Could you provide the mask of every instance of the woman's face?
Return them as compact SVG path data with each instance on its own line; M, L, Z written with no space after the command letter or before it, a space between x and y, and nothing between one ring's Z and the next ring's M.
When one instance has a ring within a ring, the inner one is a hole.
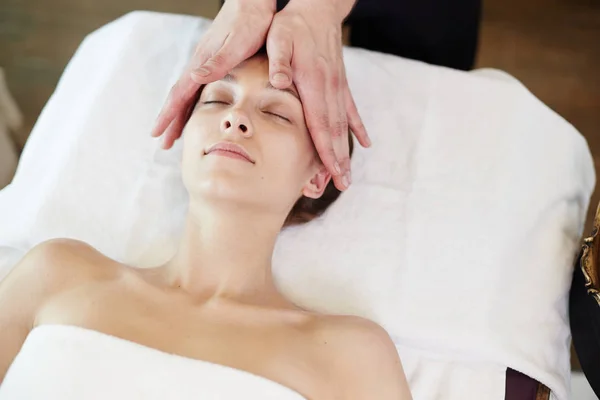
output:
M319 198L331 178L321 164L306 126L302 106L295 87L285 91L275 89L269 84L267 56L255 56L236 67L227 77L204 87L198 102L184 130L184 146L182 166L183 181L192 199L199 196L223 202L228 201L271 213L279 213L283 220L301 194L314 198ZM251 160L246 159L224 150L211 151L212 146L234 144L241 146Z

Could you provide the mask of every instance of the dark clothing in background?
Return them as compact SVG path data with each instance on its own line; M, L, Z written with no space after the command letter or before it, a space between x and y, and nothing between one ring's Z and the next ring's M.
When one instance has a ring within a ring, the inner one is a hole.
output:
M569 302L569 318L573 342L582 370L596 395L600 397L600 302L587 286L595 286L586 279L583 270L584 257L585 253L582 251L575 264ZM600 219L600 205L596 215L593 238L595 243L588 246L594 248L594 253L586 256L593 258L587 262L591 262L592 268L599 271L598 264L600 260L598 253L598 223Z
M358 0L346 21L351 28L350 41L353 46L396 55L438 65L469 71L474 66L477 49L481 9L481 0ZM289 0L277 0L278 11L282 9Z
M351 27L350 42L352 46L400 56L433 64L467 71L474 67L477 50L481 12L481 0L358 0L345 22ZM506 375L505 400L549 400L550 390L539 382L511 368L507 368ZM284 8L289 0L277 0L278 11Z
M505 393L505 400L550 400L550 390L546 386L523 374L515 370L508 368L506 372Z
M470 70L474 67L477 48L481 9L481 0L359 0L346 21L351 27L350 41L352 46L388 53L429 63L464 70Z

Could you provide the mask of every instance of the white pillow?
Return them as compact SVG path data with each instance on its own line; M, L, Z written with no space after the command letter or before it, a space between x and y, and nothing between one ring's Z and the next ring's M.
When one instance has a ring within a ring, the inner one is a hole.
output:
M303 306L330 313L349 313L371 318L384 326L399 346L415 398L472 398L503 399L504 370L508 365L549 386L557 398L566 400L570 375L567 297L571 279L571 265L595 180L590 153L583 137L567 122L547 108L516 81L461 72L358 49L345 49L345 61L352 91L374 144L371 150L357 147L352 161L354 185L317 221L287 230L280 236L274 259L275 274L284 293ZM73 58L33 130L12 184L0 193L0 245L22 253L43 240L61 236L84 240L112 258L143 267L165 262L177 248L188 199L180 177L181 142L166 153L148 133L167 94L210 21L195 17L136 12L121 18L88 36ZM14 264L13 260L0 267L6 271ZM435 360L437 367L419 360Z

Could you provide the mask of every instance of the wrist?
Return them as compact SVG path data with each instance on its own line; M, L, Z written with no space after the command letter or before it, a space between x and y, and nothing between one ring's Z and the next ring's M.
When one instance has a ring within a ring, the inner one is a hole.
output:
M322 10L327 13L331 13L340 23L349 15L357 0L290 0L288 6L291 5L294 7L306 8Z
M225 3L231 3L229 2L235 3L239 7L247 7L258 8L266 10L274 14L277 10L277 0L225 0Z

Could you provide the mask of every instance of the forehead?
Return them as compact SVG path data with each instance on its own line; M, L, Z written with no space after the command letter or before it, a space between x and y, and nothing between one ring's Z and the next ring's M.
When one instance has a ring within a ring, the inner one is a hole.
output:
M267 56L264 54L258 54L244 61L237 66L221 80L232 83L245 84L255 84L268 89L275 89L270 85L269 74L269 64ZM297 88L293 82L288 89L282 90L285 92L289 92L300 101L300 99Z
M265 78L268 77L268 57L264 54L257 54L243 61L234 68L231 72L236 72L240 73L243 71L251 71L260 73L264 74Z
M244 61L231 70L223 80L235 83L255 83L263 84L269 79L268 60L265 56L259 55L250 58Z

